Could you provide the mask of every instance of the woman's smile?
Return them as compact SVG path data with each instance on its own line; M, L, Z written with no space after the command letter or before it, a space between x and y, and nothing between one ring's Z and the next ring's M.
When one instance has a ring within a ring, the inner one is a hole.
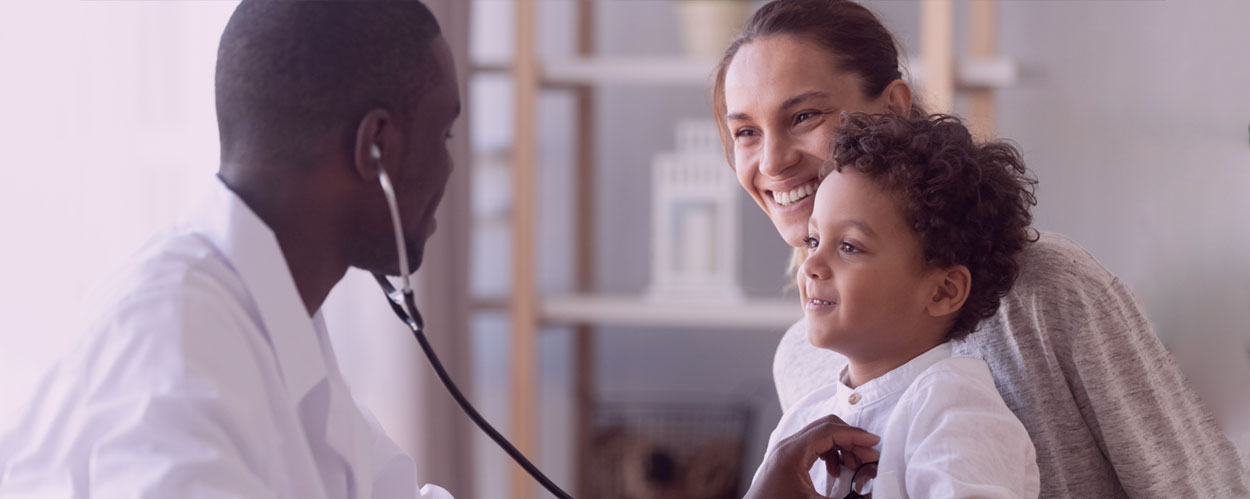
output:
M783 209L794 208L796 204L811 198L819 184L819 180L814 179L806 181L795 187L790 188L782 187L777 190L765 190L765 195L773 202L769 203L774 207Z

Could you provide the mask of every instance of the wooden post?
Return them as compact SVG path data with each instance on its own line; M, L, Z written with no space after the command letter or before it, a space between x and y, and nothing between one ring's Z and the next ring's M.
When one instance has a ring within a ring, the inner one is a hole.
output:
M594 292L595 274L595 251L596 187L595 106L593 85L574 88L575 121L574 166L576 191L574 195L576 209L574 230L575 244L575 291L579 293ZM590 497L591 478L589 465L591 461L592 415L595 399L594 329L588 325L579 325L574 328L574 404L575 416L576 488L579 497ZM578 56L587 57L594 54L595 12L593 0L578 0L576 16L576 51Z
M969 7L969 18L970 22L969 39L970 56L974 60L987 60L997 56L997 0L971 0ZM975 137L986 140L996 137L996 106L994 96L995 89L990 88L969 89L968 95L969 111L969 123Z
M955 87L954 72L953 36L953 0L925 0L920 2L921 12L921 53L924 66L923 90L927 101L922 101L930 112L941 113L952 113Z
M534 39L536 31L534 0L516 0L515 57L512 77L515 88L515 117L513 155L513 204L512 215L513 261L513 279L510 306L512 342L511 388L512 396L511 440L519 451L536 460L535 403L537 395L536 357L536 337L538 326L535 271L535 236L537 136L535 113L538 93L539 71ZM514 499L529 499L533 497L534 483L520 465L511 466L511 487Z

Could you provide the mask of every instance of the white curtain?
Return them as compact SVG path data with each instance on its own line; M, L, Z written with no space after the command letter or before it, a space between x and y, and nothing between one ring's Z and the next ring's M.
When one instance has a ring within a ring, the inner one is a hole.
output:
M7 268L0 289L0 309L6 327L0 328L0 408L9 410L32 385L32 380L75 340L80 330L75 311L82 298L152 233L172 221L194 201L216 169L219 154L213 103L213 73L217 40L234 4L230 3L184 3L83 2L54 0L0 3L0 96L0 222L6 243L0 246L0 260Z

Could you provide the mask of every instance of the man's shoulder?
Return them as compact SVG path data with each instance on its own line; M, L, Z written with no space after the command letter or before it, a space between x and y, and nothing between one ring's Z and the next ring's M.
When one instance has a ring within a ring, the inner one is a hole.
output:
M93 291L80 315L76 315L78 340L42 373L38 388L24 404L28 407L21 417L110 417L98 408L118 403L146 403L156 397L167 403L176 398L214 401L219 393L250 394L255 391L265 357L247 354L264 347L264 338L257 334L246 305L232 294L238 281L212 247L192 232L175 229L154 236ZM263 399L254 396L248 403L264 403Z
M273 430L289 422L271 408L286 403L278 362L266 352L268 345L249 309L251 305L240 280L214 246L194 230L176 226L154 236L96 287L82 314L78 341L50 365L0 433L0 474L26 469L24 479L49 481L81 478L70 474L49 474L97 462L128 463L130 467L197 467L206 451L216 463L238 458L247 465L270 462L282 449L276 444L285 436ZM54 444L60 451L55 456L22 450L46 448Z
M101 312L125 310L136 306L147 307L157 303L192 301L245 295L245 288L228 261L209 240L193 228L185 226L173 226L155 235L96 287L87 300L90 307Z
M164 356L188 360L211 351L249 346L258 340L249 333L259 316L248 296L246 288L229 263L208 240L193 230L185 227L173 227L154 236L87 296L81 327L84 335L79 347L80 353L105 363L143 363Z

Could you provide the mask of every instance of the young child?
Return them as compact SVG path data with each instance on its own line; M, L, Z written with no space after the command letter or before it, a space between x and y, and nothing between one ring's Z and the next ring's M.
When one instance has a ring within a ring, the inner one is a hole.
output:
M1025 429L1001 399L984 360L952 357L951 343L975 331L981 321L993 315L1016 275L1015 255L1029 242L1034 181L1016 149L1000 141L977 145L958 118L940 115L910 118L882 115L845 114L831 160L816 194L805 258L796 275L811 344L843 354L849 361L841 375L797 402L782 418L770 438L768 452L772 453L781 439L830 414L880 437L878 463L864 463L849 454L825 456L808 472L817 491L832 497L921 498L956 497L1038 497L1039 479L1034 448ZM870 491L850 486L873 477Z

